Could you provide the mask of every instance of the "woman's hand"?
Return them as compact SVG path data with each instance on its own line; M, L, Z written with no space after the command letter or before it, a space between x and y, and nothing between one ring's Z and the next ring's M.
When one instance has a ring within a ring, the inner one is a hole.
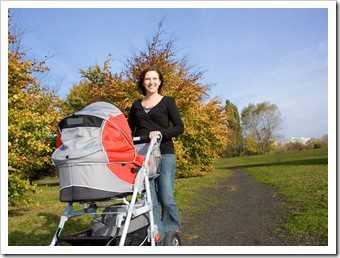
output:
M149 133L149 138L151 139L158 134L162 134L158 131L153 131Z

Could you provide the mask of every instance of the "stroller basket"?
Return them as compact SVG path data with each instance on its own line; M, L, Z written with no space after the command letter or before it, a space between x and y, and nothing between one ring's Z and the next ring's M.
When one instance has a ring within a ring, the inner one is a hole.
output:
M86 230L88 231L82 232L72 236L60 237L58 241L60 242L58 243L65 243L70 245L79 246L93 246L93 245L97 246L101 246L105 245L110 242L113 238L114 237L106 236L101 236L93 237L92 235L92 231L90 230Z
M117 246L121 240L121 236L117 237L105 236L92 236L93 232L91 230L87 230L87 231L71 236L64 237L60 237L58 241L61 244L68 244L74 246ZM139 229L133 232L128 234L125 241L125 245L132 246L147 245L146 237L147 235L148 226Z

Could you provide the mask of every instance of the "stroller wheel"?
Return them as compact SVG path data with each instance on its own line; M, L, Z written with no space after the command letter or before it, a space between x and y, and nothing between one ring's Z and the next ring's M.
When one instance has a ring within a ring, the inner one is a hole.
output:
M170 232L172 233L167 233L167 234L164 241L164 245L167 246L181 246L181 240L179 236L178 232Z
M175 246L181 246L181 241L179 236L177 232L173 237L172 240L172 244L170 245Z

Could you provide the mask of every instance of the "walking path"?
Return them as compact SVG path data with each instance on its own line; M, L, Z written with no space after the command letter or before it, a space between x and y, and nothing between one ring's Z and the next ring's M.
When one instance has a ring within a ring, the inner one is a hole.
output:
M198 245L211 246L215 245L224 246L259 246L272 245L276 246L283 245L298 245L298 242L284 237L277 232L282 231L282 227L285 221L283 217L287 212L279 202L282 201L276 194L276 190L264 184L255 182L252 178L250 174L240 169L231 169L232 176L227 179L221 181L216 185L203 189L200 193L202 199L206 204L206 210L194 213L184 212L180 233L182 240L182 245L200 246Z

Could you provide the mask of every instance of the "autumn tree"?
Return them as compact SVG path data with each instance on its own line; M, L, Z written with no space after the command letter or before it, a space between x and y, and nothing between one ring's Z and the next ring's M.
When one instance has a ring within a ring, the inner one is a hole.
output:
M68 113L72 113L83 108L88 105L96 101L104 101L112 103L119 107L124 114L128 113L132 101L138 96L140 96L135 87L133 86L124 78L122 73L117 74L113 74L110 67L111 57L105 61L103 66L95 65L85 69L80 70L82 77L82 79L80 83L72 87L69 94L68 94L64 110Z
M34 180L38 179L40 175L46 175L52 171L50 157L54 144L55 124L61 118L57 103L61 101L35 78L38 74L48 73L49 69L42 60L42 62L33 61L28 58L25 52L21 50L18 43L19 38L11 32L12 28L10 23L8 38L9 47L8 58L8 115L9 119L8 134L8 147L9 179L8 183L9 195L9 202L12 204L27 200L26 196L27 192L34 191L35 187L31 184Z
M282 129L282 116L277 105L271 103L267 101L266 101L256 104L250 104L242 110L241 115L242 124L243 132L245 138L246 144L246 148L248 148L247 142L252 144L252 148L257 154L260 151L265 152L269 151L274 142L283 137L280 133Z
M228 143L226 151L226 156L229 157L235 157L240 155L242 151L243 143L242 130L240 117L238 109L236 105L230 102L230 100L226 100L225 105L225 111L227 115L228 119L227 118L228 133L229 131L228 138Z
M209 100L209 85L200 83L203 73L199 71L193 71L190 67L186 58L177 58L174 42L171 38L166 40L163 38L164 32L160 23L156 33L146 44L145 50L133 51L132 56L126 61L124 71L114 74L110 71L109 61L104 62L103 67L96 65L82 71L83 80L72 88L67 98L69 110L77 110L95 101L108 101L119 107L126 116L134 100L144 97L137 89L138 76L145 67L157 67L163 74L164 85L161 94L175 97L176 102L179 108L185 127L185 133L174 140L178 160L177 167L177 177L184 177L202 175L211 171L216 160L222 153L225 148L227 140L226 134L227 130L226 113L222 104L216 99Z

